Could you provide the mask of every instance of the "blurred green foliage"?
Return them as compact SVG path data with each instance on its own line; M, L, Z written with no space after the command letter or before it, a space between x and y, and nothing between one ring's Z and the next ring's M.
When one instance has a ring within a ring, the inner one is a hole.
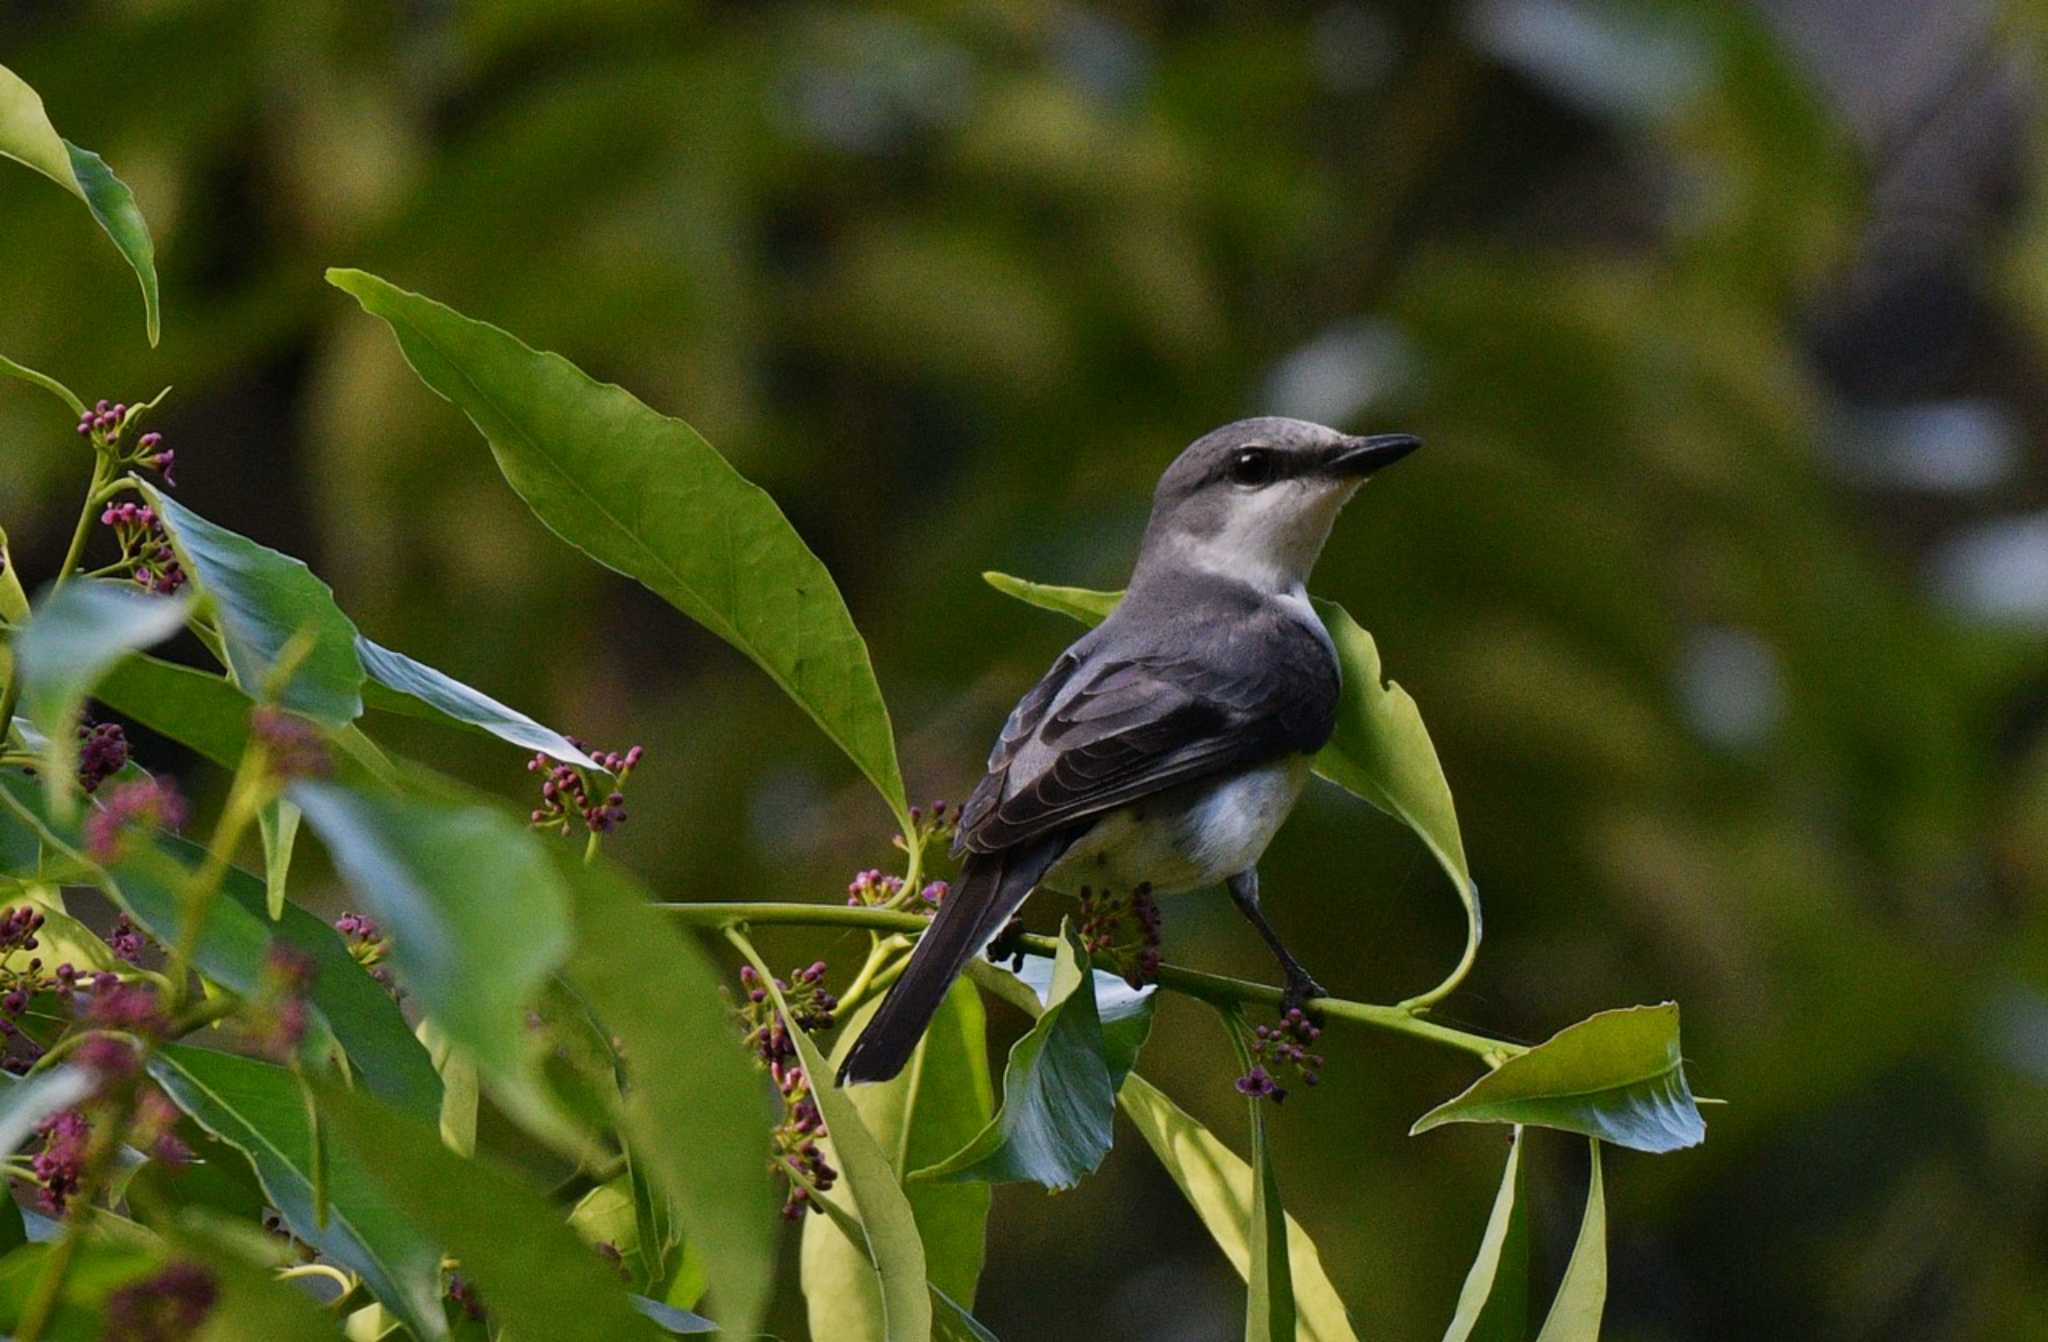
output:
M16 3L0 3L9 63L132 187L157 237L165 338L152 352L135 330L133 279L62 191L21 172L0 181L0 348L97 398L176 390L158 425L177 446L182 498L210 518L310 560L368 634L596 742L650 746L619 853L676 897L837 898L848 873L886 857L890 820L852 770L742 657L564 547L527 514L460 415L417 386L384 333L320 280L326 265L361 265L548 347L691 422L774 495L837 577L872 647L915 795L959 795L1005 710L1073 631L984 587L983 568L1104 588L1121 584L1157 473L1186 440L1244 413L1281 412L1425 435L1431 448L1353 504L1319 571L1420 704L1453 785L1490 936L1449 1017L1538 1036L1614 1002L1681 999L1694 1084L1726 1101L1698 1151L1610 1160L1612 1338L2008 1336L2048 1331L2048 653L2024 575L2044 573L2048 211L2021 185L1982 208L1950 191L1899 247L1898 166L2035 56L2030 28L1956 21L1961 67L1905 142L1870 136L1867 108L1950 47L1843 56L1850 5L1627 5L1351 3L1256 11L1193 4L812 6L609 3ZM1322 1087L1273 1117L1283 1190L1370 1335L1419 1338L1441 1327L1494 1190L1499 1134L1472 1128L1405 1137L1409 1119L1466 1079L1454 1059L1347 1038ZM1235 1278L1127 1132L1101 1174L1070 1197L999 1191L978 1314L1001 1336L1226 1337L1238 1311ZM1268 857L1269 906L1334 992L1390 1002L1436 982L1463 935L1456 901L1415 840L1356 801L1318 789ZM62 554L82 459L68 424L27 387L0 396L0 499L25 572L47 575ZM1889 415L1960 404L2013 426L2000 470L1957 487L1962 439L1909 433L1933 474L1902 481L1871 470ZM1199 1011L1166 1009L1147 1059L1201 1117L1237 1131L1225 1042ZM1219 895L1168 909L1172 959L1250 976L1268 966ZM1530 1151L1538 1274L1563 1271L1584 1174L1551 1149ZM410 723L402 743L498 791L527 786L516 751ZM2024 102L1958 141L2027 165L2043 147ZM2022 584L2017 604L1968 600L1971 578ZM793 1287L774 1326L801 1329Z

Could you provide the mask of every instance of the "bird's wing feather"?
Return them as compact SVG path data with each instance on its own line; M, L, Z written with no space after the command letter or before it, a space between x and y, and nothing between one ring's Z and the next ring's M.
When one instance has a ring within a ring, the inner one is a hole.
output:
M1263 613L1248 622L1231 622L1214 634L1182 639L1179 649L1119 648L1117 640L1078 643L1016 708L990 757L988 772L963 808L958 848L989 853L1036 838L1166 788L1320 746L1329 734L1337 689L1335 665L1315 634L1283 615Z

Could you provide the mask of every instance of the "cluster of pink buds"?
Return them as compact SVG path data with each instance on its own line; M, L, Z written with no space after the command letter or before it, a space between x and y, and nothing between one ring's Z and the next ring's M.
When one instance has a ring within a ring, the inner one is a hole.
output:
M1318 1084L1325 1061L1323 1056L1308 1050L1320 1037L1321 1031L1298 1007L1285 1012L1277 1026L1256 1026L1252 1048L1254 1063L1247 1074L1236 1079L1235 1086L1240 1093L1255 1098L1271 1098L1277 1103L1285 1100L1288 1092L1278 1084L1275 1073L1290 1067L1298 1073L1304 1085L1312 1087Z
M122 549L122 565L130 567L135 582L153 594L168 595L180 590L188 580L158 516L152 507L130 501L109 505L101 515L100 522L112 528Z
M851 907L870 907L890 904L902 891L904 883L900 877L883 873L879 868L869 868L857 873L847 887L847 904Z
M1137 885L1126 899L1107 890L1097 892L1085 886L1080 890L1081 918L1078 930L1085 950L1093 957L1106 957L1119 963L1129 984L1138 988L1155 981L1160 967L1163 921L1152 887L1149 883ZM1128 943L1123 939L1126 913L1137 924L1137 941Z
M96 724L86 720L79 725L78 778L85 793L92 794L109 778L121 771L130 760L130 747L121 725L112 723Z
M531 811L530 822L532 828L570 834L580 825L591 834L607 834L628 820L623 785L644 756L644 747L636 745L622 753L596 751L572 737L568 740L612 774L609 790L600 794L580 767L556 761L544 753L536 753L526 765L529 772L543 775L540 806Z
M109 404L106 400L99 400L93 408L83 413L77 425L78 434L91 440L96 446L109 449L117 448L126 431L131 428L136 418L147 406L130 407L124 403ZM145 466L159 473L168 485L174 485L175 453L162 445L162 434L152 431L141 435L132 451L116 456L121 465Z
M959 813L945 799L930 802L929 807L910 806L909 813L913 828L912 838L922 847L929 847L935 840L948 845L957 831ZM906 846L903 836L897 835L894 840L898 846Z
M392 979L389 968L382 963L389 954L390 942L374 919L367 915L348 912L335 920L333 926L345 941L353 959L360 965L395 998L402 995Z
M266 768L273 778L284 780L299 777L325 778L332 772L332 763L324 737L312 723L277 707L265 705L255 708L250 715L251 734L264 746Z
M104 863L113 861L119 856L124 836L130 829L181 828L188 816L187 806L171 780L148 778L124 783L113 789L101 805L85 821L86 848L94 859Z
M793 1038L757 972L747 965L739 971L745 1002L738 1010L746 1045L772 1076L785 1109L783 1119L774 1132L773 1167L787 1179L790 1186L782 1214L793 1221L807 1209L818 1210L810 1191L831 1189L838 1175L824 1157L818 1143L826 1132L804 1068L800 1065ZM827 967L822 960L774 982L796 1025L809 1032L831 1026L838 1001L824 986Z
M279 1062L289 1061L303 1040L308 1026L308 995L318 967L309 955L292 947L273 943L266 958L260 989L246 1022L250 1041L257 1050Z
M69 1198L78 1190L85 1168L91 1133L90 1125L83 1112L73 1109L55 1114L38 1125L37 1132L43 1137L43 1147L31 1161L30 1170L37 1183L36 1200L39 1210L52 1217L62 1217L66 1212Z

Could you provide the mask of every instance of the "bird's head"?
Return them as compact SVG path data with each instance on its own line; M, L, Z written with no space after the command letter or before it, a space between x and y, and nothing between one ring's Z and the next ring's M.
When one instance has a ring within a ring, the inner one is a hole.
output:
M1242 420L1212 431L1185 449L1160 478L1139 564L1141 574L1148 567L1205 569L1247 582L1265 592L1285 592L1304 582L1324 546L1337 514L1368 476L1417 449L1421 441L1405 433L1353 437L1311 422L1278 417Z

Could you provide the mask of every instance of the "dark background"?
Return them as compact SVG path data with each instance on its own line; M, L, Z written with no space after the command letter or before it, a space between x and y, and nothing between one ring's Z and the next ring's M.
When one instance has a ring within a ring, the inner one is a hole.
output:
M0 348L96 396L133 400L175 383L164 419L187 504L315 564L367 632L600 744L649 746L620 853L667 896L838 899L851 872L889 857L886 813L832 748L737 654L547 535L503 484L474 432L405 370L386 331L320 280L326 264L361 265L501 325L688 419L775 496L839 577L892 703L914 795L960 796L1008 706L1076 630L986 589L982 568L1096 586L1122 582L1157 474L1185 442L1226 419L1271 412L1425 435L1430 446L1352 505L1315 579L1360 618L1424 711L1456 794L1490 936L1448 1018L1532 1040L1604 1006L1679 999L1694 1086L1721 1099L1701 1150L1611 1159L1612 1339L2048 1336L2048 651L2048 257L2034 8L1982 2L1432 3L806 6L610 3L0 2L0 57L133 186L159 243L166 312L162 349L146 349L132 279L71 198L23 171L0 174ZM1412 1118L1470 1078L1464 1061L1391 1038L1342 1032L1324 1086L1278 1114L1282 1185L1368 1338L1437 1336L1477 1241L1503 1153L1495 1129L1403 1135ZM1072 1195L1001 1192L979 1314L1003 1337L1229 1338L1241 1288L1133 1135ZM1435 983L1460 946L1458 906L1416 841L1363 804L1319 786L1275 846L1265 873L1276 920L1336 992L1391 1001ZM0 394L0 508L32 580L58 562L84 465L63 415L21 386ZM1205 1012L1167 1008L1144 1069L1241 1145L1228 1050ZM1173 960L1268 976L1260 944L1214 893L1168 907ZM1538 1281L1562 1269L1584 1180L1576 1142L1534 1144ZM521 803L529 780L509 747L396 721L382 735ZM811 935L776 952L853 959L856 942ZM802 1336L793 1275L778 1328Z

